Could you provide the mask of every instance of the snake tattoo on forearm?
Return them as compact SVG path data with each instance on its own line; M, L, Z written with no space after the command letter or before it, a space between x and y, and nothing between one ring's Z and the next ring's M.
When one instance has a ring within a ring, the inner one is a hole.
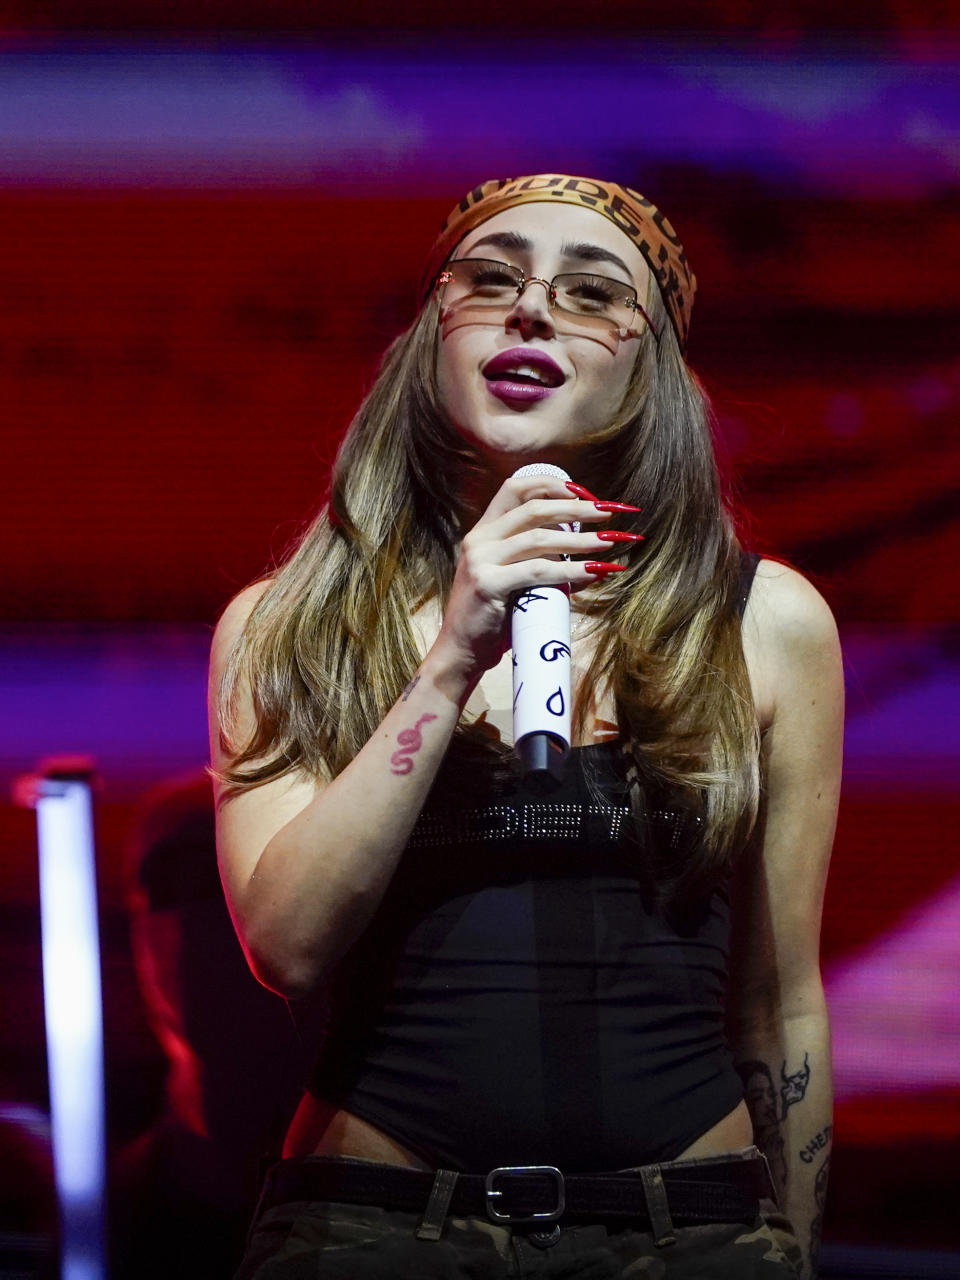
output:
M402 730L397 735L398 749L390 756L391 772L396 775L405 775L411 773L414 766L412 758L422 747L422 736L420 730L420 726L427 722L437 719L436 715L427 713L421 716L413 727Z

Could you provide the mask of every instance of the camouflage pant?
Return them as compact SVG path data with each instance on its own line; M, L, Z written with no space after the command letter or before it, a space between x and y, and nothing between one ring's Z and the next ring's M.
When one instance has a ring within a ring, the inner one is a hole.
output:
M676 1228L676 1243L657 1248L649 1231L634 1230L629 1224L572 1225L561 1229L558 1242L546 1247L524 1228L495 1225L482 1218L448 1218L439 1242L416 1239L420 1214L335 1203L303 1202L271 1206L260 1213L251 1233L247 1253L235 1280L534 1280L614 1280L621 1277L654 1280L797 1280L801 1255L788 1221L765 1202L754 1224L716 1224Z

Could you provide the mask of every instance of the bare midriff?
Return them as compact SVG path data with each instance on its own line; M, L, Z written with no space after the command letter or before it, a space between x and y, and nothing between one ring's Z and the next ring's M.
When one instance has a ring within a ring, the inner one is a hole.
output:
M421 1169L432 1169L433 1165L416 1153L354 1114L305 1094L288 1132L283 1153L286 1158L310 1155L344 1156ZM741 1151L753 1142L752 1128L745 1101L741 1103L687 1147L676 1159L704 1157Z

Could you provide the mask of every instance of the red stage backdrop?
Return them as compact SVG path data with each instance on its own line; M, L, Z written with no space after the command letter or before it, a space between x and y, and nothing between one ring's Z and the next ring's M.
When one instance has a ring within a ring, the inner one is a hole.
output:
M956 41L910 34L911 5L889 5L884 40L807 41L799 6L779 6L781 33L736 43L697 38L681 5L682 37L617 36L628 9L610 5L607 30L504 46L497 27L457 38L434 29L445 15L421 5L430 38L253 38L23 39L7 48L0 77L0 406L3 422L3 696L12 713L0 733L2 781L46 750L93 749L105 767L99 842L107 944L108 1047L115 1135L129 1137L155 1102L161 1064L138 1005L126 941L121 854L132 805L150 782L203 763L202 672L207 630L231 594L270 565L322 501L336 444L389 339L411 320L420 265L443 214L469 184L496 175L559 169L605 175L649 193L675 222L700 281L689 356L716 401L720 441L737 477L748 542L809 572L837 611L848 649L850 753L823 944L838 1031L838 1170L862 1158L856 1177L836 1180L835 1230L911 1239L881 1207L903 1167L934 1169L960 1128L955 938L960 935L956 848L960 757L958 441L960 256L956 255L960 141ZM3 1042L6 1094L43 1101L32 816L0 805L0 931L11 982ZM306 22L292 4L229 6L236 22ZM105 30L131 16L104 2L96 20ZM151 5L142 14L155 27L184 7ZM855 5L843 19L862 28L874 17ZM938 1229L918 1198L911 1220ZM373 22L384 6L365 4L356 20ZM744 6L727 6L720 24L729 30ZM869 1174L872 1208L856 1199ZM577 68L558 91L556 71Z

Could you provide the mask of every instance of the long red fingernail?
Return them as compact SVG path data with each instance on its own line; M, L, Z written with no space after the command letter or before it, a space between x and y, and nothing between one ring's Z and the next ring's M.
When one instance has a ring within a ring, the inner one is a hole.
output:
M632 542L644 539L645 535L622 531L612 530L603 530L595 533L594 536L601 540L612 542Z
M620 572L625 570L627 566L609 562L595 562L589 561L584 563L585 570L589 573L600 575L604 575L614 572Z
M596 496L583 486L571 481L566 481L565 486L577 496L582 499L596 502Z
M606 512L639 512L643 509L635 506L615 501L595 500L594 505L598 510Z

